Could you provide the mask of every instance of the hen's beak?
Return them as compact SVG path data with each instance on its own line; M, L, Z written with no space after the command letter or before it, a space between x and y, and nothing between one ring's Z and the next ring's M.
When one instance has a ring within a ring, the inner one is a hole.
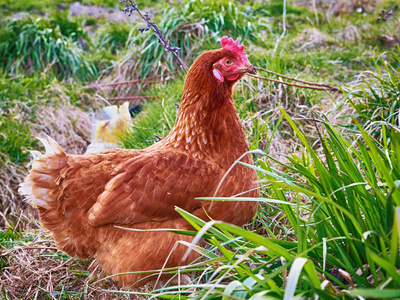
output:
M242 69L244 73L255 74L253 75L257 74L256 68L252 65L248 64L246 64L244 69Z

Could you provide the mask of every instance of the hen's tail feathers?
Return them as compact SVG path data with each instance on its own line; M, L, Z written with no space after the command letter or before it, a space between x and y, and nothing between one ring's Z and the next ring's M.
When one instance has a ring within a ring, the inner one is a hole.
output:
M53 203L56 196L55 192L60 180L60 170L67 165L67 156L55 140L46 135L46 138L37 138L41 141L45 148L45 152L43 155L37 151L31 151L31 155L35 158L32 164L32 169L29 175L25 178L24 182L20 185L19 193L24 196L26 201L31 205L35 207L42 207L48 209L54 207Z

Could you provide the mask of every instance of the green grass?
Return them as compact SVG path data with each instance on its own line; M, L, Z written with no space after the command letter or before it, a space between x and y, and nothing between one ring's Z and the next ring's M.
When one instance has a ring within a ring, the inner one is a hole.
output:
M49 9L53 9L56 10L61 9L59 4L66 3L71 3L76 2L72 0L68 0L62 1L58 0L54 1L50 0L37 1L33 0L22 1L2 0L0 2L0 7L9 12L28 11L35 11L44 12ZM92 4L109 7L115 7L119 3L113 0L89 0L87 1L78 1L87 4Z
M19 12L32 11L36 12L43 13L49 10L49 9L58 11L64 9L62 5L65 4L71 4L75 2L79 2L85 5L96 5L101 7L112 8L118 7L121 5L118 0L82 0L78 1L74 0L48 0L38 1L32 0L20 1L4 0L0 0L0 8L4 9L8 14L15 12ZM136 2L140 5L153 5L158 1L152 0L150 1L140 0Z
M11 161L16 162L23 162L26 158L29 153L28 149L33 149L37 142L37 141L31 139L32 133L29 128L29 127L24 124L24 121L18 120L14 120L11 122L0 117L0 130L2 133L2 137L0 140L0 148L2 153L7 153ZM0 165L2 161L2 157L0 157Z
M400 198L400 173L397 167L400 162L400 133L382 125L382 131L392 131L393 139L382 146L360 126L361 139L351 136L345 138L320 118L316 119L322 124L320 146L324 152L317 151L307 140L298 126L283 110L282 115L290 124L303 144L304 150L301 155L292 154L288 164L277 163L287 168L285 172L278 171L273 160L267 156L260 161L260 167L249 166L257 170L267 186L260 204L274 207L275 214L283 214L274 224L262 225L267 234L263 235L218 221L205 222L184 211L176 210L199 231L193 243L206 235L210 248L197 247L207 260L200 265L189 266L188 269L202 272L201 284L190 284L186 286L166 288L154 292L157 297L169 299L168 293L176 296L171 299L184 298L196 286L200 287L190 299L229 297L249 298L259 296L267 296L271 299L292 299L293 296L311 298L318 296L324 299L343 299L344 295L351 299L361 296L369 298L392 299L400 296L399 254ZM334 275L338 268L350 274L347 281L341 281ZM208 200L235 200L231 198L218 199L208 198ZM213 251L218 250L219 256Z
M42 18L17 20L13 19L7 21L3 23L4 28L0 32L0 66L5 72L19 75L24 73L31 75L36 72L41 72L48 69L60 78L76 77L82 80L93 79L97 74L97 69L84 58L84 53L77 40L85 35L83 31L74 23L60 17L57 17L49 21Z
M95 38L96 39L94 43L98 49L105 48L107 52L111 52L111 54L115 54L119 51L126 50L126 44L132 29L129 25L125 23L119 24L114 23L110 23L106 26L102 27L96 35Z
M134 120L134 124L131 132L127 132L121 139L122 143L125 148L140 149L147 147L153 144L156 139L155 134L163 138L168 134L174 125L177 112L175 104L179 104L181 97L181 92L183 88L183 79L176 79L174 83L170 84L161 84L157 86L153 86L149 91L149 95L157 95L161 98L153 100L145 100L149 101L143 105L143 109L145 112L138 115Z
M263 185L257 217L244 229L220 222L204 222L181 210L177 211L198 230L192 234L206 238L207 246L197 246L204 254L203 261L186 267L178 272L192 272L193 283L182 287L171 286L143 294L166 299L279 299L306 298L335 299L400 299L399 219L400 195L400 141L399 130L400 48L389 45L382 36L394 36L398 27L395 16L384 23L375 20L381 9L393 9L396 16L400 6L394 1L384 1L361 15L351 8L330 15L327 6L318 7L317 20L314 11L289 0L286 9L286 32L274 53L278 38L282 33L283 1L232 2L211 0L195 1L186 0L181 2L139 1L140 9L150 8L154 19L173 45L181 48L181 55L188 65L203 51L220 47L218 40L224 35L241 38L245 45L249 60L255 65L301 79L323 82L344 88L344 95L334 95L245 79L235 89L234 98L240 117L246 124L246 133L252 150L259 149L268 154L255 158L256 168ZM3 1L0 5L6 18L0 22L0 110L0 158L21 165L28 162L27 151L39 147L30 133L38 111L49 105L72 104L86 111L95 105L96 93L106 98L112 95L143 95L160 96L142 103L142 112L134 118L132 131L120 137L125 148L143 148L153 144L156 134L165 138L173 125L184 82L184 72L174 74L174 80L147 86L124 87L113 91L88 89L84 87L101 76L103 81L144 78L150 74L179 70L173 57L164 51L150 31L140 35L137 30L144 24L119 24L103 18L97 19L87 16L69 18L67 8L60 9L60 1ZM86 269L71 266L57 283L54 296L67 299L78 299L86 291L73 289L69 280L75 276L78 281L87 279ZM32 241L23 235L27 228L18 229L13 224L0 230L0 244L3 248L16 250ZM278 161L272 150L275 143L294 144ZM68 258L52 252L47 262L63 263ZM84 1L108 7L123 6L115 1ZM31 16L13 20L14 12L27 11ZM338 280L338 268L348 273L348 279ZM12 260L1 259L0 267L6 267ZM340 116L331 123L329 117L335 114ZM117 291L127 297L132 291ZM42 297L52 297L44 292Z
M33 136L32 127L45 120L38 120L37 115L38 112L48 106L52 106L56 107L67 103L85 108L87 105L90 95L85 92L86 91L75 84L60 83L56 78L53 78L46 73L40 73L31 77L24 75L10 77L6 75L0 76L0 151L0 164L8 160L18 163L24 163L28 161L29 150L36 150L38 145L38 140ZM4 155L8 155L8 159L4 159Z
M28 150L34 148L37 143L38 142L31 138L32 133L30 128L30 124L39 103L33 100L29 92L29 86L32 82L32 80L21 78L14 78L3 76L0 79L0 96L1 100L0 105L0 130L1 134L0 139L0 153L7 154L9 159L14 162L23 162L29 153ZM4 157L0 156L0 164L4 162ZM39 87L36 83L34 87Z

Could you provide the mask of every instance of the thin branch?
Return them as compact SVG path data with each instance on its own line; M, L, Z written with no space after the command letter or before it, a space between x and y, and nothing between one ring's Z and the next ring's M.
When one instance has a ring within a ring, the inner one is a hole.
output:
M138 83L150 84L157 83L170 80L173 78L166 78L161 80L151 81L151 79L166 77L167 77L173 74L174 73L167 73L169 74L159 75L153 76L141 79L132 80L128 81L118 82L103 84L94 85L86 86L86 88L94 88L112 86L124 85Z
M151 81L143 80L133 80L129 81L117 82L112 83L104 84L97 85L87 86L87 88L95 88L113 86L125 85L137 83L149 84L153 84L162 82L170 80L172 80L172 78L167 78L169 79Z
M262 71L290 80L306 84L308 85L325 87L327 90L334 91L340 91L340 89L336 87L333 87L327 84L321 83L315 83L297 79L280 74L269 70L257 67L256 68L256 69Z
M123 100L128 101L144 99L161 98L158 96L132 96L130 97L122 97L108 98L105 100L110 101L121 101Z
M248 75L255 78L263 80L270 81L286 85L293 86L301 88L312 89L316 90L335 91L341 93L343 92L341 90L337 88L331 87L332 89L327 88L329 87L319 87L306 85L302 85L286 82L269 78L257 76L258 75L246 74Z
M39 246L26 246L24 247L23 248L23 249L36 250L49 250L58 251L59 249L55 247Z
M160 141L164 139L158 135L154 133L154 135L157 140L158 141Z
M94 100L100 100L105 102L109 105L112 105L107 101L124 101L122 100L129 101L145 99L159 98L159 96L140 96L122 97L118 97L105 99L105 98L101 96L96 94L100 99L91 99Z
M171 52L175 57L178 61L182 69L188 72L188 71L184 63L178 54L180 49L179 47L174 47L170 46L169 41L167 41L155 23L150 21L151 19L147 12L143 15L138 6L134 0L124 0L128 6L121 10L125 13L129 13L129 17L135 12L145 21L147 25L139 29L140 33L146 32L152 28L155 34L159 41L163 45L166 52Z

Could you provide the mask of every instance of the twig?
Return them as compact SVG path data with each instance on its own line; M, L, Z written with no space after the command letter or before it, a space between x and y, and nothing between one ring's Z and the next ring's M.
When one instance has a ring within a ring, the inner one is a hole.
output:
M22 248L25 248L23 249L36 250L51 250L58 251L59 249L55 247L49 247L33 246L27 246Z
M150 80L153 79L158 78L167 77L173 74L173 71L172 73L168 73L163 75L158 75L145 78L141 79L132 80L128 81L118 82L103 84L94 85L86 86L86 88L93 88L111 86L124 85L137 83L141 83L148 84L157 83L173 79L171 78L166 78L162 80L152 81Z
M58 251L58 248L54 247L40 246L26 246L22 247L16 247L11 249L6 252L2 252L1 255L2 256L4 257L9 254L18 250L26 250L24 249L33 250L51 250Z
M100 95L98 94L94 95L100 99L100 100L104 102L108 105L111 106L111 103L106 100L108 99L106 99ZM99 100L97 99L92 99L95 100Z
M124 0L128 6L121 10L125 13L129 13L129 17L136 11L140 17L145 21L147 25L139 29L140 33L146 32L152 28L154 32L160 43L162 43L166 52L171 52L175 57L178 61L182 69L188 72L187 68L186 68L184 63L181 59L178 54L180 49L179 47L174 47L170 46L168 41L165 38L155 23L150 21L151 19L148 13L142 14L139 8L134 0Z
M307 85L302 85L286 82L269 78L257 76L258 75L246 74L248 75L255 78L263 80L270 81L286 85L293 86L301 88L304 88L318 90L325 90L335 91L341 93L343 92L339 89L334 87L330 87L333 89L331 89L327 87L319 87Z
M168 78L168 79L152 81L142 80L135 80L119 82L104 84L97 85L87 86L87 88L94 88L112 86L125 85L137 83L150 84L158 83L166 81L171 80L171 78Z
M128 101L135 100L146 99L159 98L159 96L133 96L129 97L119 97L111 98L107 98L107 101L121 101L123 100Z
M164 139L158 135L154 133L154 135L157 140L158 141L160 141Z
M334 91L340 91L340 89L336 87L333 87L327 84L321 83L315 83L289 77L272 71L265 69L257 67L255 68L258 70L263 71L268 73L271 74L294 81L306 84L308 85L325 87L327 90Z

